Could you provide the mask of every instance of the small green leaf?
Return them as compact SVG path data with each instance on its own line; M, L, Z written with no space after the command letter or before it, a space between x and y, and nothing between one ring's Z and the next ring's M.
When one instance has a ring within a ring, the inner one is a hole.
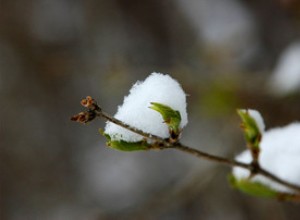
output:
M151 104L150 108L158 112L162 115L164 121L168 126L171 136L174 135L177 137L179 136L180 132L180 128L179 128L181 120L181 117L180 112L175 110L168 106L160 103L155 102L151 102Z
M261 139L262 135L256 122L254 118L250 116L249 112L247 110L243 110L239 109L237 111L242 121L242 127L244 131L245 138L250 149L252 151L258 152L259 150L259 146Z
M134 142L128 142L120 140L121 141L109 141L105 144L108 144L106 145L114 149L122 151L134 151L145 150L149 149L149 145L146 141Z
M99 131L107 140L106 145L111 148L122 151L135 151L144 150L148 150L150 146L146 141L132 142L128 142L121 140L112 140L112 138L102 130L99 130Z
M273 198L279 198L280 194L280 193L273 189L261 183L257 182L252 182L251 180L247 179L239 179L239 180L232 175L229 175L228 178L229 181L232 186L233 187L247 194L258 197Z
M300 194L296 194L283 192L279 192L273 189L268 186L258 182L253 182L249 179L241 179L239 180L236 178L231 174L229 175L228 176L228 180L233 188L235 188L241 191L242 192L252 196L259 197L275 199L282 201L287 201L300 202Z

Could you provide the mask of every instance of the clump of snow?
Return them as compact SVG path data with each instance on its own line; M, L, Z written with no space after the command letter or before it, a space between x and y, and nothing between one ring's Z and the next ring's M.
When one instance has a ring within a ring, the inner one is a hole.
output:
M270 82L270 88L273 93L277 95L286 95L295 91L300 88L300 42L296 42L294 43L293 43L285 49L280 57L276 67L275 68L271 77Z
M149 108L152 102L157 102L168 106L175 110L179 111L181 115L181 119L180 128L183 128L188 123L186 108L186 95L179 83L168 75L166 75L159 73L153 73L142 82L139 81L133 85L128 96L125 97L123 104L119 107L115 117L120 120L132 126L142 130L145 132L165 138L169 137L169 133L167 125L163 121L162 116L157 112ZM119 126L112 123L108 122L105 128L105 133L111 136L112 140L123 140L129 142L134 142L141 141L143 137Z
M256 111L258 110L250 109L246 109L248 110L241 110L244 112L248 112L249 115L255 120L256 124L257 125L259 130L261 134L264 133L265 129L265 126L263 118L260 113L261 112Z
M298 123L293 123L281 128L275 128L265 132L263 135L262 140L260 145L261 151L259 160L261 167L265 169L274 174L280 178L289 182L300 185L300 123L296 122ZM265 177L260 175L257 175L250 180L252 181L256 181L264 184L269 186L274 189L281 192L293 192L292 190ZM236 178L241 179L248 178L250 174L248 170L242 168L236 167L233 170L233 174ZM246 150L236 157L236 160L242 162L246 163L250 163L252 160L251 154L249 150Z

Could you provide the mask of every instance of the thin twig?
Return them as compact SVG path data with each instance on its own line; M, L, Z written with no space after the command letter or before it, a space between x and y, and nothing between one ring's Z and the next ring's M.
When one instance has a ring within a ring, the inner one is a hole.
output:
M217 162L222 164L227 165L231 167L236 166L250 170L252 166L251 164L248 164L236 161L221 157L209 154L201 151L184 145L180 143L178 143L170 147L171 148L193 155L197 157L206 159L208 160Z
M135 128L125 123L102 111L102 110L97 104L94 99L89 96L80 103L84 106L88 108L88 112L81 112L70 119L77 122L86 123L92 120L96 117L104 118L109 121L124 128L142 136L155 142L149 149L174 149L193 155L197 157L216 162L220 164L226 165L232 167L240 167L246 169L250 171L250 173L259 174L268 178L274 181L292 189L300 193L300 186L293 184L281 179L273 174L260 167L258 163L252 163L248 164L213 155L184 145L180 143L172 143L158 136L147 133L137 128Z
M274 175L266 170L262 168L258 168L258 172L259 174L264 176L274 181L275 182L276 182L288 187L297 191L300 192L300 187L297 185L293 184L281 179L278 177Z
M300 192L300 187L296 185L283 180L264 169L259 166L252 166L255 164L248 164L240 162L234 160L230 160L226 158L221 157L209 154L196 149L185 146L179 143L169 148L177 149L186 153L191 154L197 157L202 158L219 163L230 166L231 167L239 167L247 169L251 172L255 169L255 173L266 177L276 182L286 186L299 192Z
M155 141L160 143L167 144L167 142L163 139L158 136L147 133L137 128L131 126L113 117L107 113L99 109L95 111L97 116L100 117L104 118L109 121L126 129L131 131L144 137Z

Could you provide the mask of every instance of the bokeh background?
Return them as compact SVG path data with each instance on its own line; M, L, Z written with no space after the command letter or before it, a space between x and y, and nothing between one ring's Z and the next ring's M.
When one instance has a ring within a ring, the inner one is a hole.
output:
M114 114L133 83L144 79L153 71L168 73L179 81L188 95L189 123L183 134L182 143L212 153L232 158L244 149L245 145L235 108L256 108L264 115L267 127L280 126L299 119L300 97L299 93L300 83L300 2L296 0L152 0L84 0L0 0L0 98L1 102L0 143L0 220L47 220L158 219L220 219L224 220L265 219L280 220L300 219L300 205L251 197L231 189L226 179L231 169L170 150L163 151L124 153L107 148L103 137L99 135L98 128L105 127L105 121L98 120L85 126L70 121L70 116L82 110L78 102L87 95L93 96L107 112Z

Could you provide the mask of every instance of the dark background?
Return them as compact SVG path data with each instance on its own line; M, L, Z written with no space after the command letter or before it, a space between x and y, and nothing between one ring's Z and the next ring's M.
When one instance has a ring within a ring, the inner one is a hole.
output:
M296 45L300 38L300 3L296 0L144 0L98 0L28 0L0 0L0 151L0 220L43 219L47 220L116 219L228 219L232 220L257 219L288 220L300 218L300 205L252 197L233 190L226 181L230 169L174 151L124 153L107 148L103 137L99 135L98 128L103 128L106 124L100 120L85 126L69 121L70 116L82 110L78 102L87 95L93 96L107 112L114 114L133 83L144 79L153 71L168 73L181 83L188 96L189 123L183 134L182 143L212 153L232 158L244 149L243 135L240 130L235 108L256 108L264 115L267 127L280 126L299 119L299 95L297 87L283 93L278 87L271 89L272 76L277 67L286 48Z

